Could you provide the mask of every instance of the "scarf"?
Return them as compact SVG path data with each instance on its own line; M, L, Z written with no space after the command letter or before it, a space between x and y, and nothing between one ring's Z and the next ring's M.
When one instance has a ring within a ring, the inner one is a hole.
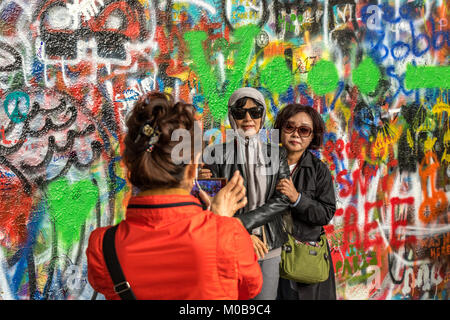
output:
M259 135L259 130L255 135L245 136L243 130L238 129L233 117L229 112L228 117L231 126L235 133L234 139L236 139L237 151L237 159L238 163L242 164L245 171L246 177L247 198L248 202L245 208L244 212L248 212L261 206L265 203L267 185L266 183L267 179L263 145ZM256 234L260 234L260 228L256 228L252 233ZM264 124L265 114L264 114L261 120L261 126Z

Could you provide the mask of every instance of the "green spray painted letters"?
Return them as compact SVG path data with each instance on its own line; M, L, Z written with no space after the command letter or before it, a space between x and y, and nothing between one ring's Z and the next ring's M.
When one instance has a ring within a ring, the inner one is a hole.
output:
M193 62L193 68L200 79L201 84L204 91L203 94L208 102L211 113L216 120L221 120L225 118L228 110L227 104L229 98L233 92L241 86L241 82L243 78L246 66L249 60L251 52L253 48L254 39L261 29L254 25L247 25L236 29L232 35L237 43L235 53L234 65L233 69L228 71L226 75L227 82L225 92L219 93L217 86L218 81L205 55L202 44L207 38L206 32L202 31L192 31L185 33L184 38L188 45Z

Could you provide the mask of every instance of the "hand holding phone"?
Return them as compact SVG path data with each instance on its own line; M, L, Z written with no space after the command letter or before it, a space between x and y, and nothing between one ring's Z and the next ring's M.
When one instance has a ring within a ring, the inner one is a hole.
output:
M191 194L198 198L199 198L199 191L202 190L208 195L211 197L213 197L226 185L227 181L225 178L208 178L206 179L194 179L195 183L191 191Z
M199 199L202 204L204 210L210 210L212 199L226 184L226 178L210 178L208 179L195 179L194 182L195 182L191 192L192 195Z
M232 217L239 209L243 208L247 204L246 189L244 186L243 179L238 170L236 170L229 182L216 194L212 200L211 205L211 211L219 215L223 216Z

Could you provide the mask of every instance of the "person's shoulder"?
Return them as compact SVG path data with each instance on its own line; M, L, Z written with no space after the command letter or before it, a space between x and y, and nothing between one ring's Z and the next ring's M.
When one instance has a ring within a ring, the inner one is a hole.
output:
M111 226L107 226L103 227L100 227L95 229L90 233L89 238L89 245L97 245L101 243L103 239L103 237L105 233Z
M319 170L321 170L325 171L330 172L330 171L327 164L321 159L318 157L313 153L309 151L310 155L311 161L315 167Z
M110 226L105 226L107 227L100 227L95 229L91 232L89 236L88 245L86 248L86 254L88 258L91 262L98 259L103 256L103 240L106 230L110 228Z

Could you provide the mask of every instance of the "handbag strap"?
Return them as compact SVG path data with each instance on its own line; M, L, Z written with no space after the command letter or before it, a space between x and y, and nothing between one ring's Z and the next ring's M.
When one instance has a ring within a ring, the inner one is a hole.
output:
M285 223L286 222L282 221L281 225L284 232L285 232L289 235L293 237L295 239L296 239L294 235L290 232L287 229L285 225ZM319 241L316 242L321 242L322 240L322 236L324 236L325 234L325 238L326 240L326 234L324 230L322 229L320 236ZM291 214L290 211L289 214Z
M120 296L122 300L137 300L129 284L126 280L121 267L116 253L115 244L115 235L118 225L116 225L106 230L103 239L103 253L105 262L110 275L114 285L114 291Z

